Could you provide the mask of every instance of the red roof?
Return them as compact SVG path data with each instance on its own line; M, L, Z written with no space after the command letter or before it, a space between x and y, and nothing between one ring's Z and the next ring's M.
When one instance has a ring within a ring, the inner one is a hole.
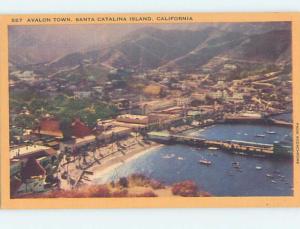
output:
M27 161L25 165L21 170L21 177L23 181L27 179L29 179L34 176L44 176L46 175L46 171L39 163L35 158L31 157L27 160Z
M91 135L92 133L91 129L89 128L82 122L78 119L76 119L72 124L72 135L78 138L82 138L86 136Z
M62 132L60 129L60 122L54 118L43 118L40 122L38 129L34 132L37 133L52 136L58 137L62 137Z

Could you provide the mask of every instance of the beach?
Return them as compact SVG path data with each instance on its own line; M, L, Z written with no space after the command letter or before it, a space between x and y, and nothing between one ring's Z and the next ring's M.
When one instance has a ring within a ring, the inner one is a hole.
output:
M61 179L61 188L66 190L74 188L79 184L89 184L98 183L105 174L113 170L119 166L127 162L143 155L155 148L161 147L161 144L156 143L152 142L147 142L143 141L142 136L136 137L131 137L127 139L119 141L118 144L114 143L109 144L103 147L98 148L93 152L89 152L85 158L85 164L83 161L82 157L76 157L68 163L63 160L61 164L60 171L58 175ZM67 172L68 176L66 180L62 178L62 174ZM91 174L83 176L83 171L87 171Z

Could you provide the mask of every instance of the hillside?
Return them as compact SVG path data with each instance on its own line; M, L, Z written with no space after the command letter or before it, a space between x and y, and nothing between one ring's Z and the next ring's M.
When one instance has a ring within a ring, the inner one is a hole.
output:
M184 72L196 72L206 65L210 65L217 58L225 63L229 61L256 63L264 62L265 63L290 62L291 38L290 24L282 22L283 23L220 23L189 25L175 27L170 25L158 26L144 26L140 25L123 28L117 31L119 27L104 29L101 34L99 29L94 30L92 38L87 35L93 27L88 27L84 36L82 27L74 34L75 38L71 39L69 45L62 35L58 35L56 43L48 42L48 52L43 51L47 42L34 32L22 42L18 40L21 35L12 30L11 56L10 61L12 68L31 69L42 74L54 74L63 70L67 72L79 66L101 66L107 69L121 68L141 71L158 68L164 70L178 70ZM53 59L43 63L33 64L32 55L35 59L41 55L45 56L39 60ZM26 46L23 51L17 52L16 50L21 44ZM67 53L56 58L58 51ZM70 27L65 31L70 31Z

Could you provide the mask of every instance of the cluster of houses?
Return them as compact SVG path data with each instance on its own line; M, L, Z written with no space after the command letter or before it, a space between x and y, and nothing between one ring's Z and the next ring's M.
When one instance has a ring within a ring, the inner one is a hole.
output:
M59 163L65 153L75 154L82 149L94 145L99 146L133 136L133 134L139 132L144 129L155 127L177 121L184 116L184 110L183 106L174 106L174 101L166 103L155 103L145 104L145 115L121 114L114 119L104 120L98 120L93 128L89 127L79 119L75 119L70 126L69 130L71 138L66 139L60 121L54 117L45 117L40 120L38 127L27 134L26 141L21 144L14 146L10 149L11 179L11 195L21 195L27 193L42 192L50 188L59 186L59 181L57 178L57 171Z

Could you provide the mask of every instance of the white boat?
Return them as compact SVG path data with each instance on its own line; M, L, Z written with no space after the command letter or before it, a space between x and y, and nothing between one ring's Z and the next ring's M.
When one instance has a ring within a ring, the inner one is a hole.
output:
M208 160L199 160L198 162L201 164L207 165L208 166L212 164L212 162Z
M161 158L168 159L173 158L175 155L176 154L167 154L165 155Z
M249 133L244 133L245 136L249 135L247 134Z
M272 174L267 173L266 176L270 178L274 177L273 176Z
M274 180L271 180L272 183L278 183Z
M263 134L258 134L254 136L257 137L262 137L262 138L266 136Z
M232 162L232 164L233 168L240 169L240 163L238 162Z
M208 147L209 150L218 150L220 148L214 147Z
M266 131L267 134L276 134L276 132L274 131Z
M232 152L236 155L240 155L245 156L249 155L247 153L235 151L236 152Z
M178 160L184 160L184 158L182 157L177 157Z
M263 168L261 166L257 166L255 167L257 170L261 170Z

